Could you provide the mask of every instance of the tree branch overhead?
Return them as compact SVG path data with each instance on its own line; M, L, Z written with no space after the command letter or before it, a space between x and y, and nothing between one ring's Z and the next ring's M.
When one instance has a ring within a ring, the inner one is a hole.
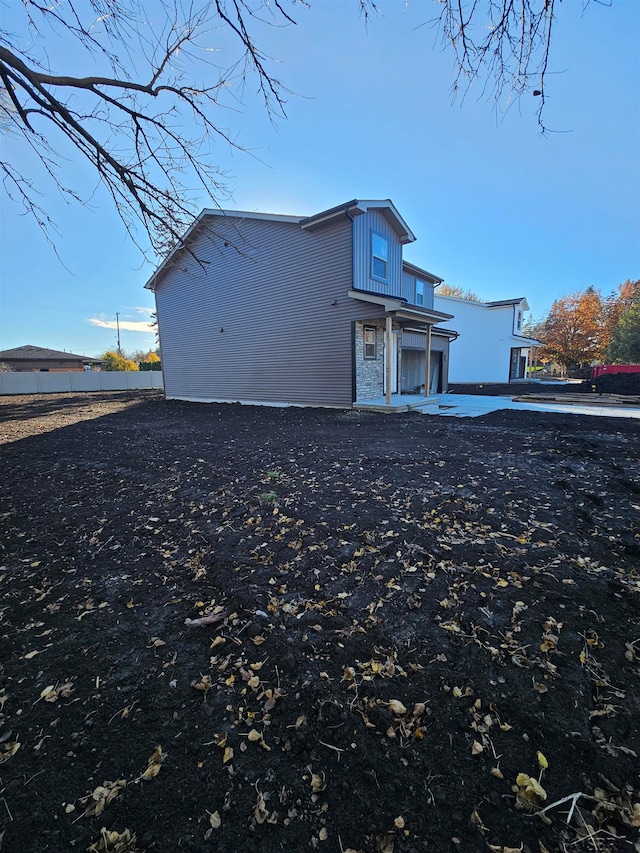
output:
M132 239L144 252L147 241L154 254L164 256L186 231L201 203L219 204L228 194L216 144L246 151L225 124L225 112L241 110L246 93L257 95L269 118L284 117L288 91L274 73L273 61L258 44L263 28L295 25L294 10L310 5L304 0L199 0L183 5L181 0L63 0L50 6L38 0L22 0L23 26L18 34L0 29L0 132L25 142L45 173L63 195L78 202L82 196L72 183L74 157L84 159L107 190ZM454 63L453 95L463 94L475 83L502 108L502 101L528 94L538 97L537 118L542 131L550 48L557 0L436 0L437 17L429 23L437 28L443 48L452 52ZM5 192L49 234L53 225L43 205L37 174L25 174L6 157L0 164ZM375 0L353 0L352 7L369 24L382 11ZM62 66L70 62L90 70L90 74L66 73Z

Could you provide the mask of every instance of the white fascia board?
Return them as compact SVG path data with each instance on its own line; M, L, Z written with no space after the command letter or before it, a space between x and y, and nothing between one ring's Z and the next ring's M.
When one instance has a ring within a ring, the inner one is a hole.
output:
M287 222L296 224L306 217L271 213L267 213L224 209L204 209L197 219L199 220L207 216L216 216L228 218L247 219L255 219L268 221Z

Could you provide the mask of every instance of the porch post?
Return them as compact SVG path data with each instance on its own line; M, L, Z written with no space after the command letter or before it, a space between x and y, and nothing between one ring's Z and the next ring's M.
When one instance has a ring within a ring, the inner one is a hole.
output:
M430 377L431 355L430 356L431 348L431 327L430 323L427 327L426 346L425 371L425 395L427 398L430 394Z
M392 368L391 360L392 356L392 319L391 315L387 315L386 320L385 345L385 367L386 385L385 402L388 407L391 403L391 390Z

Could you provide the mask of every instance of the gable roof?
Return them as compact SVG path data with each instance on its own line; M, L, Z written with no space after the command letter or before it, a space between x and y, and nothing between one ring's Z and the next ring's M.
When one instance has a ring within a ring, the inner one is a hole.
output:
M402 265L403 269L409 273L418 277L423 278L434 284L440 284L445 280L407 261L403 260Z
M216 208L206 208L202 210L180 240L176 244L152 274L143 287L153 291L157 278L161 275L177 252L184 248L191 237L206 219L212 217L223 217L231 219L249 219L297 224L305 230L312 230L323 225L335 218L345 215L351 218L362 214L371 209L378 209L384 215L398 235L402 244L415 241L416 237L390 200L352 200L309 217Z
M30 345L25 345L0 352L0 360L67 360L89 362L93 362L100 359L91 358L87 356Z
M383 310L401 319L408 319L429 324L434 324L449 319L453 319L453 315L422 306L411 304L403 297L387 296L376 292L350 289L347 295L353 299L381 306Z
M311 229L339 216L346 215L351 217L363 214L372 209L380 210L398 235L401 243L405 244L416 240L415 236L390 199L380 200L360 200L354 199L347 202L301 220L300 224L303 229Z

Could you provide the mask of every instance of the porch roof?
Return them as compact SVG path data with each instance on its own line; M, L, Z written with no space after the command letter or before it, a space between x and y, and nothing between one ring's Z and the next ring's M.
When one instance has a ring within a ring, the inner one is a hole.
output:
M382 308L385 315L390 315L400 320L404 320L414 323L423 323L427 325L433 325L442 321L452 319L453 315L416 305L412 305L401 299L357 290L348 290L348 297L372 304L378 305Z

